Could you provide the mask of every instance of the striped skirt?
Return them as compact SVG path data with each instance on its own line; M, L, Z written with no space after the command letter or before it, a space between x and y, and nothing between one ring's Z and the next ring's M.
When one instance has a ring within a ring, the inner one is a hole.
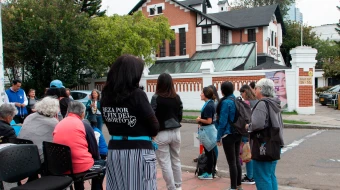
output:
M156 173L156 158L154 150L146 149L125 149L119 150L115 149L113 150L109 150L108 155L107 161L106 176L107 180L106 190L157 190Z

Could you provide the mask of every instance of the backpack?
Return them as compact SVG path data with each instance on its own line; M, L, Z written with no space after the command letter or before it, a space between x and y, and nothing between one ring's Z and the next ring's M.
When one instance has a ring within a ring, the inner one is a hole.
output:
M206 171L208 159L206 155L203 153L199 155L197 159L197 164L196 168L195 175L199 176L206 172L207 170Z
M248 132L246 128L245 129L246 124L252 123L251 122L251 114L252 112L250 107L247 103L243 101L241 97L237 97L236 99L233 98L229 98L234 101L236 108L236 110L234 119L233 123L229 118L228 120L229 124L234 127L235 130L236 128L236 133L240 134L244 136L248 136Z

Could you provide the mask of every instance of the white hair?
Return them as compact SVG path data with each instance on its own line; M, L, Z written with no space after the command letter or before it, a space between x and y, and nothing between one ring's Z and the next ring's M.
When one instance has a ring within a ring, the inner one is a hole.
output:
M85 105L83 103L76 101L71 101L70 103L69 101L68 108L68 113L73 113L79 116L81 116L84 112L85 114L86 109Z
M37 112L48 117L53 117L58 113L60 109L59 108L59 101L56 99L49 96L46 97L39 101L35 104L34 108L36 111Z
M0 108L0 118L4 119L9 116L12 117L14 117L18 112L17 108L12 104L9 104L5 103L1 105Z
M256 84L255 88L261 88L261 94L266 97L275 97L275 94L274 83L271 79L263 78L259 80Z

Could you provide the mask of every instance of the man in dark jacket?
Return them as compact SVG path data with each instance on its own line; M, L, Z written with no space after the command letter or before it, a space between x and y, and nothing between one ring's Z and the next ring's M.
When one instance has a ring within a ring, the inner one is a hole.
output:
M12 121L14 116L18 113L17 108L12 104L2 104L0 107L0 139L5 138L16 137L15 130L10 126L10 122Z

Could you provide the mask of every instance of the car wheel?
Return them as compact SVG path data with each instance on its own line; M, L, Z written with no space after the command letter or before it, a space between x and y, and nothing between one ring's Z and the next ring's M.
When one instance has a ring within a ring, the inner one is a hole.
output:
M328 104L325 103L321 103L322 106L326 106Z

